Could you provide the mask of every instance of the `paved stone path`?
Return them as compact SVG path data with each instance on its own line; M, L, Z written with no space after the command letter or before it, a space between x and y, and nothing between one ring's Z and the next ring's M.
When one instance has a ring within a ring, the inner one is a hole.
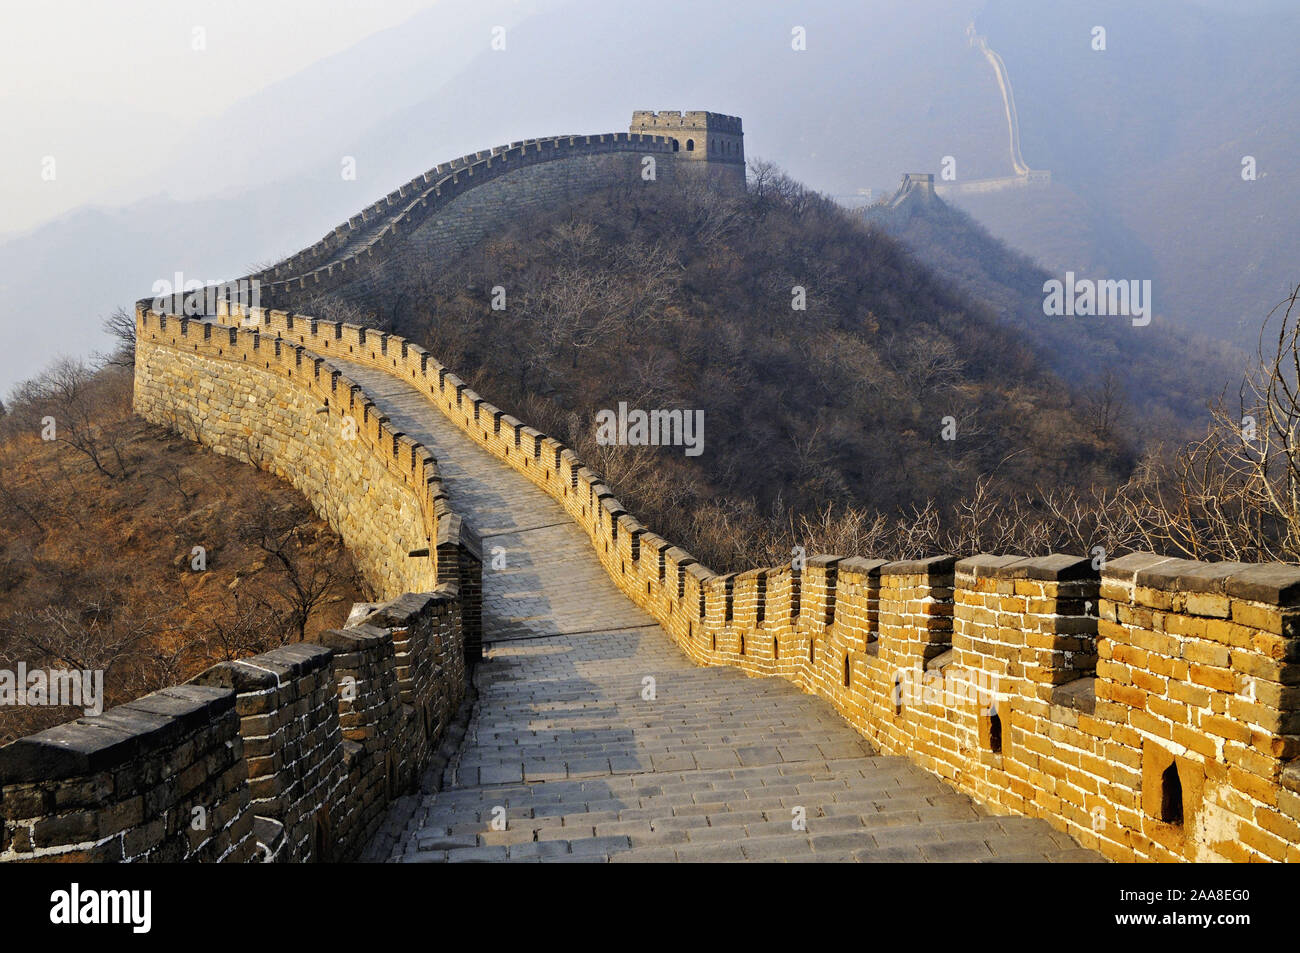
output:
M829 705L780 679L751 678L729 667L697 668L655 623L617 590L591 552L589 542L556 502L471 442L416 389L381 372L348 363L346 370L381 406L396 426L433 450L453 506L484 536L484 660L474 675L479 697L462 749L445 771L443 791L420 802L391 859L429 861L1071 861L1100 859L1042 821L991 815L903 757L878 755ZM488 568L494 545L505 550L507 569ZM644 698L647 677L654 679L654 698Z

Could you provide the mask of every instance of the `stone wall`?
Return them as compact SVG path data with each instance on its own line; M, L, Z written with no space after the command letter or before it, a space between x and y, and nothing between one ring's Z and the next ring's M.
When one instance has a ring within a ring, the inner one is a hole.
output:
M251 322L265 333L325 354L344 346L349 358L396 375L422 389L462 432L559 501L586 533L611 578L699 664L730 664L756 676L780 675L827 699L881 751L905 755L995 809L1045 818L1083 844L1118 860L1300 860L1300 692L1300 567L1278 565L1203 564L1137 553L1096 567L1082 557L944 556L900 562L814 555L802 563L720 576L637 521L570 449L492 406L419 347L392 336L269 311L220 316L228 323Z
M273 285L269 294L263 285L263 304L288 304L324 291L340 300L363 303L373 301L383 292L394 271L426 268L439 269L479 242L500 231L519 218L522 209L560 208L590 193L620 185L639 190L653 189L674 181L677 164L671 155L658 155L654 182L641 179L642 157L648 153L612 152L570 156L561 161L516 165L440 200L434 209L387 246L381 261L337 275L332 279L296 292Z
M182 685L0 747L0 860L293 861L355 859L378 828L389 803L417 783L465 696L466 662L476 658L481 631L481 557L477 541L447 504L434 459L427 449L392 429L364 392L318 356L250 330L151 314L137 311L136 411L222 452L267 469L297 486L344 539L371 589L387 602L358 626L322 633L317 643L288 645L254 658L218 664Z
M521 141L484 150L441 163L368 206L313 245L250 277L270 284L301 277L321 267L338 262L376 241L371 252L364 257L378 258L389 250L388 242L422 224L426 217L459 195L495 177L510 174L522 168L558 160L631 151L649 154L672 152L670 143L662 136L611 134L591 136L557 136Z
M246 861L255 855L250 797L233 693L207 687L185 686L158 691L92 718L84 718L16 741L0 749L0 860L52 859L80 862L152 861Z
M520 208L558 207L582 195L617 185L645 189L681 178L705 183L714 188L744 188L745 176L742 123L739 117L700 112L635 112L630 132L580 136L558 136L514 142L440 164L376 201L306 249L242 280L258 284L256 304L282 308L326 295L348 301L365 301L382 289L387 269L409 266L436 267L495 232L518 215ZM184 316L184 294L178 294L157 309ZM655 160L654 180L642 176L646 157ZM699 148L686 153L683 136L699 142Z
M624 181L635 187L654 187L640 176L644 156L656 157L656 181L671 180L676 163L671 144L663 137L619 133L593 136L557 137L514 143L440 166L386 197L309 248L267 270L248 277L258 281L261 305L274 306L327 293L345 300L363 299L372 293L386 266L417 262L437 265L478 241L517 215L519 208L553 205Z
M700 664L730 664L756 676L780 675L825 698L882 751L905 755L993 808L1045 818L1083 844L1120 860L1297 860L1300 842L1300 568L1279 566L1210 565L1136 553L1095 568L1086 558L941 557L903 562L816 556L790 565L719 576L627 514L598 476L563 445L491 405L419 347L387 334L265 309L248 313L223 307L215 325L142 317L142 347L206 360L175 379L146 359L144 377L183 392L188 380L206 393L222 386L208 379L237 364L264 406L278 405L277 362L363 407L366 397L328 367L333 353L400 377L423 391L465 434L558 500L587 534L610 577ZM245 664L226 664L195 681L207 690L228 690L238 705L240 755L232 766L188 767L183 786L213 801L228 837L179 847L177 820L191 793L140 802L156 806L147 823L131 799L141 789L104 784L105 770L162 775L183 766L165 745L192 743L182 729L153 723L135 728L111 754L90 753L47 771L48 749L77 748L60 738L34 736L0 751L6 858L64 853L223 859L354 856L378 825L386 801L410 784L454 709L466 646L477 622L447 607L434 635L373 615L369 624L323 637L321 647L294 647ZM478 554L466 552L466 531L444 505L432 461L363 411L370 453L430 490L432 570L456 594ZM228 434L248 425L236 392L209 401L199 426ZM185 714L235 744L226 694L204 699L211 717ZM124 727L140 717L129 705L100 717ZM338 706L323 705L322 684L333 684Z
M428 267L436 270L491 235L499 233L520 217L521 209L561 208L588 194L621 185L636 190L653 189L674 179L676 163L662 153L613 151L605 153L572 156L562 160L523 165L486 180L446 201L413 229L392 255L385 258L385 265L395 264L401 267ZM656 156L655 180L642 179L642 160L647 154Z
M338 800L343 782L342 743L331 650L321 644L291 644L249 659L217 664L192 682L234 692L252 812L261 822L258 840L268 850L267 860L298 861L311 858L321 842L319 831L328 816L329 806Z
M0 859L319 860L355 857L378 826L384 805L417 778L462 698L465 668L481 641L481 554L472 533L449 508L430 452L390 427L361 389L329 364L333 354L386 371L421 389L466 435L556 499L585 532L611 579L696 661L789 680L825 698L882 751L905 755L995 809L1037 816L1115 860L1300 860L1300 567L1206 564L1137 553L1096 567L1083 557L942 556L895 562L824 555L785 565L720 576L637 521L570 449L494 407L419 347L392 335L269 309L244 310L221 303L213 319L200 322L137 312L137 410L293 481L346 540L371 587L395 600L358 626L248 660L217 666L185 685L0 748ZM638 153L672 154L670 140L621 135L532 141L459 160L388 196L318 244L262 275L271 298L363 286L371 268L405 254L436 262L501 223L518 200L562 201L579 189L627 176ZM197 807L208 820L202 829L189 825Z
M262 341L255 330L228 328L138 311L134 411L149 421L170 426L219 452L264 468L297 487L348 546L366 583L378 599L434 589L438 579L433 546L439 515L449 516L433 456L423 446L395 431L362 390L326 363L276 341Z
M0 749L0 861L334 861L355 859L379 827L389 802L415 787L464 696L466 675L456 586L442 586L436 592L406 595L377 609L359 626L323 633L317 643L294 643L253 658L217 664L182 686L165 689L116 708L23 738Z

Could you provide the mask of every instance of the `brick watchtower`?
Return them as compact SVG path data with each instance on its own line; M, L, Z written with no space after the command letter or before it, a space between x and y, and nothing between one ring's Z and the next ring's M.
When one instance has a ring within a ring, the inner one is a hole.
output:
M675 153L681 158L706 162L738 175L743 180L745 167L742 122L739 117L704 111L662 111L636 110L633 115L629 133L664 136L670 139Z

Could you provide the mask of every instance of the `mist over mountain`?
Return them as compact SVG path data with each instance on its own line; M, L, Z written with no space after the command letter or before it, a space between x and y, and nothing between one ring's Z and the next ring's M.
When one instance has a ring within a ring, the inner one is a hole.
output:
M0 357L0 388L35 371L59 350L107 346L97 333L99 316L146 293L153 282L179 271L203 280L222 280L311 243L363 206L439 162L509 141L543 135L624 131L634 108L712 108L746 117L750 155L770 156L800 178L838 195L853 197L859 188L888 186L902 166L928 164L938 139L961 118L969 154L984 151L990 172L996 163L1000 109L995 86L974 58L967 73L946 70L919 113L897 87L911 60L949 61L965 47L964 24L976 3L931 0L900 10L884 2L818 6L800 14L810 42L808 51L792 51L790 11L778 3L700 5L672 0L647 14L589 0L533 6L550 15L524 18L515 26L510 3L488 4L450 20L442 4L237 105L202 139L182 149L158 183L172 192L129 210L78 211L0 246L0 268L10 320L38 311L47 317ZM492 51L489 24L506 24L506 50ZM339 172L344 155L356 159L356 180L345 180ZM934 32L929 26L940 15L960 24L951 32ZM87 275L85 263L103 259L121 260Z
M1120 2L1032 4L1024 0L929 0L900 6L883 0L792 8L780 3L663 3L648 11L586 0L534 0L530 3L440 4L237 104L202 137L169 137L164 130L140 130L142 148L172 150L174 160L157 178L158 195L128 206L83 208L0 244L0 287L10 326L25 329L0 353L0 391L32 373L58 353L105 347L98 319L178 272L205 281L233 277L311 243L369 203L438 162L501 143L540 135L625 131L633 108L714 109L744 117L748 156L773 159L798 180L852 205L891 191L902 171L938 171L944 155L956 158L958 181L1010 175L1006 121L994 72L966 35L972 22L1006 63L1015 92L1025 161L1053 174L1050 188L952 198L998 236L1051 270L1154 280L1157 314L1187 326L1248 344L1264 313L1280 298L1300 246L1296 186L1278 174L1298 120L1286 107L1297 81L1287 45L1298 16L1284 5L1187 4L1161 0L1132 11ZM1107 27L1107 51L1090 49L1090 30L1099 23ZM1241 156L1258 158L1258 180L1241 181ZM505 50L490 48L493 26L505 26ZM791 49L793 27L806 30L807 50ZM340 174L346 157L355 161L356 179Z
M1244 351L1161 318L1137 327L1128 318L1111 316L1047 316L1043 309L1043 287L1053 276L1027 256L1008 247L965 212L932 195L928 201L911 192L898 203L884 202L862 209L864 219L904 243L929 270L984 305L1002 327L1011 328L1036 354L1045 366L1085 394L1084 402L1111 399L1123 409L1126 430L1140 443L1151 446L1163 441L1173 444L1195 437L1206 425L1208 404L1238 381L1247 356ZM1018 199L1030 193L1022 191L1006 193Z
M1300 196L1289 168L1300 121L1292 107L1299 79L1290 42L1300 26L1300 13L1293 4L1218 4L1211 8L1164 0L1134 6L1113 0L1045 5L1019 0L991 2L976 22L1008 63L1015 88L1024 154L1032 166L1053 172L1050 190L954 197L994 233L1052 270L1153 279L1159 312L1185 325L1248 347L1255 343L1262 318L1291 290L1300 245L1295 213ZM1257 163L1257 179L1243 181L1243 160L1249 156ZM1105 27L1106 49L1092 49L1092 29Z

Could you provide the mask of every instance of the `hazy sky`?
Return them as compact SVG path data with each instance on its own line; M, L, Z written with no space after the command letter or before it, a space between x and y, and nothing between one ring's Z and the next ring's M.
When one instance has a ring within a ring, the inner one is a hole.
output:
M397 25L423 9L444 5L450 19L476 5L476 0L74 0L43 0L7 6L0 35L0 123L5 133L0 153L0 237L24 231L85 203L121 204L157 191L152 175L164 168L179 144L219 135L210 121L237 101L349 47L369 35ZM1257 12L1295 0L1188 0L1217 9Z
M0 126L4 131L0 157L0 233L24 230L87 201L102 201L138 189L170 153L162 129L175 136L194 135L201 125L243 97L444 0L130 0L42 0L38 3L6 4L0 36ZM41 178L46 156L54 157L54 181ZM198 37L205 49L194 49Z

